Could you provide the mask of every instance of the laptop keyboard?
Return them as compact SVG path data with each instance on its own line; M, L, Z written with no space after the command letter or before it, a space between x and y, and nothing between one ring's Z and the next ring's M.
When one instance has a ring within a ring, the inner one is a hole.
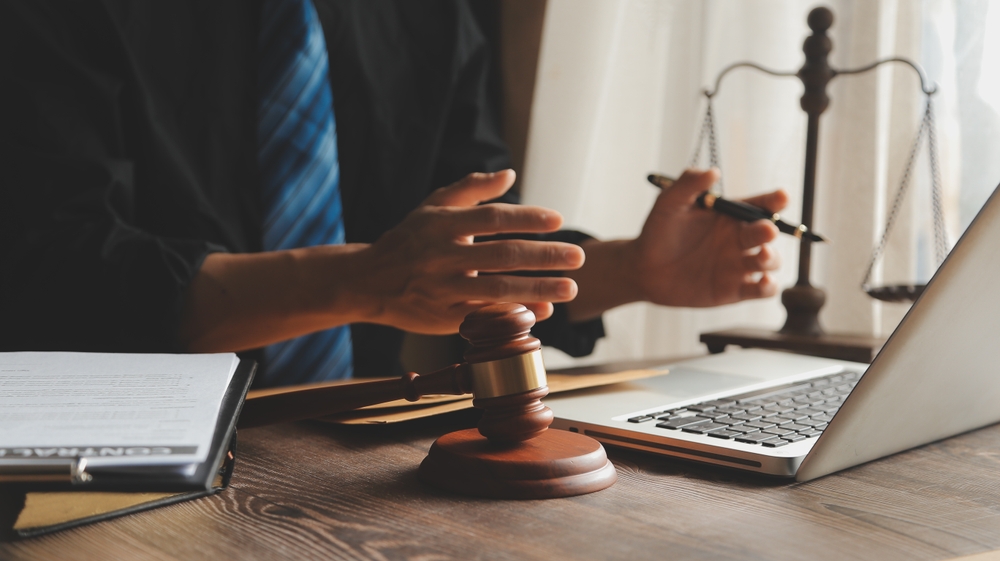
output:
M862 376L860 372L842 372L810 380L686 406L629 418L630 423L658 422L655 426L668 431L680 431L773 448L819 436Z

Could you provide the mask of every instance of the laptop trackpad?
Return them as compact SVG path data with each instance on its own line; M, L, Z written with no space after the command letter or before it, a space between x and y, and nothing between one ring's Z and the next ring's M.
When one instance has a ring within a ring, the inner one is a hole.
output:
M732 390L757 384L762 381L758 378L739 375L682 368L671 371L668 375L649 378L634 382L634 385L664 396L664 402L670 402Z
M613 417L656 408L670 407L673 403L692 400L721 392L734 392L740 388L760 384L761 380L753 377L677 367L668 374L614 385L578 391L550 397L545 401L558 418L591 422L602 422Z

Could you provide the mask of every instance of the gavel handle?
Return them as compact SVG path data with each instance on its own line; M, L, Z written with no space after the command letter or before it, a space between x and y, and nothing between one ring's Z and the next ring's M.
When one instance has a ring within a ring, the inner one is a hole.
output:
M423 376L410 372L395 380L386 380L317 388L297 388L288 391L246 398L236 427L241 429L321 417L352 410L362 407L402 399L415 402L422 396L432 394L464 395L471 392L470 370L467 364L462 362Z

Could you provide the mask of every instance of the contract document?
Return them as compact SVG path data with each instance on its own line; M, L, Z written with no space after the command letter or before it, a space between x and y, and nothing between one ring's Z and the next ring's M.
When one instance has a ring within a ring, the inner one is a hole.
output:
M97 467L198 464L207 460L219 418L221 404L239 363L236 354L127 354L52 352L0 352L0 463L85 458L88 466Z

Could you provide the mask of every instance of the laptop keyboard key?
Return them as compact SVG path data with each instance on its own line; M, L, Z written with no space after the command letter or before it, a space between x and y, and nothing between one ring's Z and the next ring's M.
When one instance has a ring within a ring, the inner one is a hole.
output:
M757 420L761 418L761 414L751 413L742 413L738 414L731 415L731 418L741 420L746 422L753 421Z
M773 439L761 442L763 446L771 448L775 448L789 444L789 441L779 438Z
M723 429L727 429L728 425L713 423L700 423L683 427L681 431L697 434L703 434L710 431Z
M776 404L773 405L765 408L764 407L764 411L772 412L778 414L786 413L795 410L791 407L783 406Z
M675 430L696 424L700 424L709 423L711 420L698 417L683 417L672 419L658 423L656 427Z
M717 430L712 432L707 433L707 436L723 439L732 439L735 437L740 436L744 433L730 430Z
M744 426L757 429L762 430L770 428L777 426L776 424L771 422L767 422L765 419L745 423Z
M739 406L733 405L729 405L731 406L726 406L718 408L715 410L726 414L730 414L741 413L745 411L745 408Z
M716 408L716 406L707 404L708 403L698 404L686 406L688 410L699 412L703 412L710 411Z
M801 434L794 433L792 434L784 435L780 438L789 442L796 442L807 439L807 437Z
M680 412L668 413L657 417L657 419L662 420L669 420L681 418L689 418L698 415L694 412L686 411L682 411Z
M752 433L742 435L735 438L736 441L745 443L756 444L768 440L780 438L775 435L768 434L760 432Z
M785 436L791 434L795 434L795 432L790 430L785 429L776 427L762 430L765 433L772 434L778 436Z
M627 422L634 423L640 423L649 421L655 419L655 417L650 415L643 415L645 416L640 416L629 418Z
M698 416L706 418L715 419L726 417L729 415L727 413L716 410L709 410L711 411L703 412L699 413Z

